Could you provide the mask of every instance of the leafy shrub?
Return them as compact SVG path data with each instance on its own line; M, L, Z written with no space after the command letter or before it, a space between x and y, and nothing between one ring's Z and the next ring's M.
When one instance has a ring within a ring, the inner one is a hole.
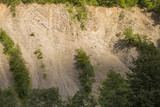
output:
M135 6L138 2L140 0L125 0L126 6L127 7L131 7Z
M89 56L87 56L87 55L82 49L78 49L76 50L77 54L77 60L76 58L77 62L77 66L80 70L80 75L81 83L84 89L85 91L86 89L86 92L90 93L92 88L92 80L95 75L94 72L94 67L91 65Z
M160 1L158 0L0 0L0 2L5 3L11 6L10 7L10 8L13 13L14 17L15 15L15 8L20 2L25 3L36 3L43 4L50 3L48 4L57 3L66 3L73 4L75 6L84 6L84 4L87 4L95 6L105 6L109 7L113 6L128 7L132 7L136 5L137 3L142 7L146 7L148 10L153 11L159 13L160 13Z
M43 57L43 55L40 49L37 50L33 53L36 54L38 59L42 59Z
M43 75L44 80L45 79L47 78L47 74L45 72Z
M159 52L152 42L151 41L150 37L148 40L147 36L143 35L135 34L133 34L133 31L131 27L127 28L126 28L124 33L123 33L125 36L124 40L129 44L137 47L139 51L141 51L142 54L158 54Z
M97 0L86 0L87 4L95 6L99 6L99 4Z
M160 1L158 0L139 0L139 4L143 7L146 7L149 11L153 11L156 12L160 14Z
M15 89L19 96L19 97L23 99L27 97L30 90L30 81L28 69L26 68L24 59L22 58L19 46L17 45L14 49L13 47L10 57L9 62L10 66L10 70L13 74L13 75L15 82Z
M76 93L70 100L69 98L68 104L65 105L68 107L94 107L98 104L97 103L93 96L90 94L92 90L92 80L94 76L94 69L90 62L90 59L88 55L87 57L87 55L82 49L78 49L76 50L77 54L76 58L77 62L77 66L79 70L80 68L80 77L83 88L76 92Z
M123 9L120 13L119 18L119 20L123 20L125 16Z
M111 7L111 6L115 6L126 7L131 7L135 6L135 4L139 1L137 0L98 0L99 5Z
M31 33L30 36L35 36L35 34L33 33Z
M129 87L131 90L129 94L130 94L130 97L128 97L128 101L130 101L131 105L131 107L138 107L136 106L145 107L155 107L159 106L160 102L160 61L160 50L154 46L154 45L146 36L142 38L140 38L140 37L137 33L136 35L138 35L136 38L130 39L126 39L124 40L128 41L132 40L133 41L128 43L133 46L137 47L137 48L141 54L139 55L137 59L133 59L133 65L135 66L130 67L130 69L131 73L128 73L127 76L128 79L127 79L129 86ZM126 32L124 33L127 38L131 38L129 37L134 35L130 27L130 29L128 33Z
M4 2L6 2L9 6L10 4L10 9L12 13L13 11L13 16L17 15L16 14L16 9L15 9L18 4L20 4L21 0L4 0Z
M22 59L22 55L19 45L16 45L14 48L14 43L10 37L4 32L6 31L1 30L0 35L0 42L3 44L4 48L4 54L5 52L8 56L9 54L9 60L10 70L12 73L14 78L15 84L14 84L16 92L17 92L19 97L23 99L25 99L28 95L30 88L30 80L28 70L25 65L25 62L23 58Z
M71 17L74 21L74 22L78 22L77 21L81 23L80 26L83 31L85 28L85 23L87 19L88 11L88 10L85 5L85 4L80 3L82 4L80 5L75 5L71 3L72 4L68 4L67 2L68 9L66 10L70 13Z
M41 68L45 68L45 64L43 64L42 63Z
M68 100L70 100L68 104L67 103L67 107L94 107L98 104L97 103L93 96L92 96L83 90L80 90L76 92L76 94L72 97L73 98Z
M6 32L1 29L0 32L0 41L3 45L4 47L3 52L6 54L11 52L14 46L14 42L13 42L11 38L10 40L10 38L6 33Z
M81 7L77 7L77 17L78 21L81 21L79 22L84 21L87 19L87 13L88 11L86 7L84 6L79 6Z
M138 106L145 107L155 107L159 106L160 102L160 67L160 59L159 55L142 55L137 58L138 59L133 61L134 67L130 67L131 73L128 73L127 77L128 79L128 83L130 84L130 88L132 93L132 97L129 97L129 99L134 107Z
M26 107L63 107L59 105L61 105L61 101L58 89L54 88L50 88L48 89L36 89L32 90L31 95L30 93L29 98L26 104Z
M100 88L100 93L99 102L102 107L129 107L129 102L127 98L128 96L129 88L127 83L123 77L118 73L115 72L111 70L107 73L107 79L103 81L102 86L102 88Z
M16 93L13 89L9 88L7 89L3 89L5 90L0 89L0 107L18 107L18 98Z

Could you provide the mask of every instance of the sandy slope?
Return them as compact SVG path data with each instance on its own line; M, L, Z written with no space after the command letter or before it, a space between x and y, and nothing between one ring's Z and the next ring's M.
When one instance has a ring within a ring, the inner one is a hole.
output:
M151 19L151 14L149 13L145 14L140 11L143 11L135 7L131 10L124 10L125 16L123 20L119 20L119 14L121 13L122 9L115 7L116 8L92 7L88 7L89 11L88 22L87 20L86 26L87 30L83 31L80 28L80 27L71 20L70 15L66 10L66 7L63 5L39 5L35 4L29 5L22 5L22 4L17 7L17 13L16 17L12 17L9 8L4 5L0 4L0 28L4 29L7 33L14 41L20 45L26 64L29 70L33 88L41 88L58 87L63 97L64 96L73 95L81 86L78 77L78 71L75 67L75 62L74 57L76 54L74 49L83 48L91 58L92 63L97 67L94 88L94 92L99 87L99 83L106 77L105 75L109 69L114 69L118 72L122 72L123 73L127 71L130 64L131 59L131 55L135 57L138 55L134 48L128 48L127 46L123 46L123 43L118 42L120 38L124 38L121 36L117 37L116 34L123 31L127 26L132 26L136 33L150 35L156 45L156 41L160 38L160 32L159 25L154 26L154 20ZM4 46L0 45L0 83L4 88L13 84L12 77L9 71L9 65L6 57L2 51L3 47ZM41 49L44 59L38 59L33 52L38 49ZM43 72L47 73L47 78L43 80ZM31 32L35 33L35 37L30 37ZM45 69L41 68L41 64L45 64Z

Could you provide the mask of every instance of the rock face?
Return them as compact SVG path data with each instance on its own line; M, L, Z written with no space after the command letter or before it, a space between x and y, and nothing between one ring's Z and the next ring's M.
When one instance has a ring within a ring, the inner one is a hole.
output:
M134 48L128 47L119 41L123 36L118 32L123 32L125 28L131 26L136 33L145 34L151 37L155 45L160 36L160 25L154 25L155 21L151 17L151 13L144 14L141 9L135 8L131 10L123 10L116 7L112 8L96 7L88 7L88 19L85 25L87 30L81 30L78 23L74 23L66 9L65 5L37 5L39 4L24 5L22 4L16 7L16 17L13 17L11 12L9 8L2 4L0 4L0 28L6 31L9 36L14 40L14 42L19 44L28 68L32 83L32 88L40 88L58 87L60 92L63 97L68 96L74 95L76 91L80 89L81 87L78 77L78 71L75 66L75 58L74 60L76 54L75 50L79 48L83 48L90 57L93 65L97 68L95 72L96 76L95 78L95 82L93 86L93 91L96 92L100 82L106 78L105 74L111 69L113 69L119 72L123 73L128 71L128 66L130 66L131 56L136 57L138 54ZM13 78L9 70L9 66L7 57L3 53L3 47L0 43L0 83L1 87L13 86ZM43 58L38 60L34 53L37 49L41 50L43 54ZM48 75L44 80L43 75L44 73ZM30 36L31 32L35 34L35 36ZM44 68L40 67L45 64ZM121 15L124 14L123 18Z

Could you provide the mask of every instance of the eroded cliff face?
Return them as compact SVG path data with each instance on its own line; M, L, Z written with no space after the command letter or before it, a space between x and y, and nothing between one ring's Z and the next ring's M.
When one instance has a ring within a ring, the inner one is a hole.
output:
M108 70L113 69L119 72L123 73L128 71L128 67L132 59L131 56L136 57L138 54L135 48L128 47L119 41L124 36L117 33L123 32L125 28L131 26L136 33L145 34L152 38L153 42L156 44L158 39L160 38L160 25L155 25L155 21L151 19L152 14L150 13L144 14L139 8L134 8L131 10L124 9L124 17L119 16L122 14L122 9L116 7L112 8L96 7L88 7L88 19L85 25L87 30L81 30L78 23L74 23L66 9L65 5L40 5L36 4L24 5L22 4L16 7L16 17L13 17L11 12L9 8L2 4L0 4L0 28L6 31L9 36L14 40L14 42L19 44L28 68L29 72L31 78L32 88L41 88L58 87L60 92L63 97L68 96L74 95L76 91L80 89L81 86L78 77L78 71L75 65L75 57L76 53L75 50L79 48L83 48L90 57L93 65L97 68L95 72L95 82L93 86L93 92L95 92L99 86L100 82L106 78L106 74ZM3 53L3 47L0 43L0 85L5 88L5 87L12 86L14 82L11 74L9 70L9 66L7 57ZM42 50L43 55L43 59L38 59L34 53L38 49ZM43 76L44 71L47 75L48 78L44 79ZM30 36L31 32L35 34L35 36ZM45 64L45 68L40 67L43 64Z

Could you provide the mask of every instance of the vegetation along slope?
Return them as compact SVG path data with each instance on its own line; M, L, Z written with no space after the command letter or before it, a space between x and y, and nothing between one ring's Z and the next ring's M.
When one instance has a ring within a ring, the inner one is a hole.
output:
M159 107L160 103L160 34L160 0L0 0L0 73L0 107L100 107Z

